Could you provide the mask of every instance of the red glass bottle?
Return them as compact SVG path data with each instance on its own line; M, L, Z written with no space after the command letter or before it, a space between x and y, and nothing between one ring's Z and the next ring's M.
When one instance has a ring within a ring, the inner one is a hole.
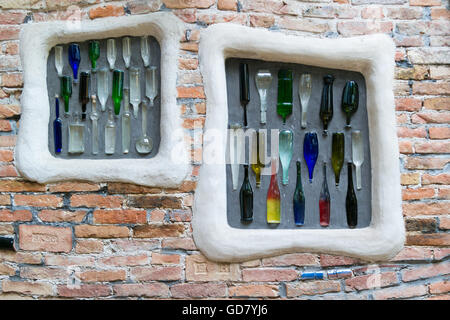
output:
M323 172L324 178L319 201L320 224L323 228L329 226L330 220L330 195L328 189L327 183L326 168L326 162L324 162L323 167Z

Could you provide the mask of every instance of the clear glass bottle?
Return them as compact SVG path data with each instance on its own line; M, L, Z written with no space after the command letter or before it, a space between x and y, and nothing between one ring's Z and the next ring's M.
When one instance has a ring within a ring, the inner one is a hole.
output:
M108 39L107 42L107 60L109 64L110 70L113 70L115 66L116 57L117 55L116 50L116 46L115 39Z
M150 153L153 147L153 140L147 134L147 104L143 102L141 109L142 113L141 117L142 117L141 121L142 127L142 134L140 138L136 141L136 151L141 154L145 154Z
M267 93L270 88L273 79L272 75L269 70L258 70L257 75L256 73L255 79L256 87L257 87L260 98L260 103L261 121L260 119L261 124L266 124L267 99Z
M109 95L109 72L107 68L102 68L98 71L97 92L98 99L100 103L102 112L106 111L106 105Z
M64 65L63 58L63 46L55 46L55 51L54 49L55 57L55 67L57 71L58 75L58 77L62 77L63 75L63 69Z
M108 119L105 126L105 154L114 154L115 150L115 142L116 132L115 127L116 129L114 117L112 109L108 109Z
M301 104L301 126L303 129L307 127L307 111L310 98L312 90L312 81L311 74L305 73L300 76L299 87L299 97Z
M286 129L280 131L279 136L279 154L280 160L282 167L282 184L287 185L289 180L289 176L288 172L290 163L293 155L293 131Z
M360 190L362 187L361 167L364 161L364 150L361 132L360 130L356 130L352 132L352 159L353 163L355 166L356 180L357 190Z
M125 67L128 69L130 67L131 55L131 39L128 37L124 37L122 40L122 54L125 65Z
M92 122L92 154L96 155L99 151L99 139L98 126L98 122L99 116L97 110L97 100L95 95L91 95L91 105L92 109L91 113L90 118Z
M80 117L78 113L74 111L73 118L73 122L69 124L68 130L69 132L69 138L68 153L73 154L84 153L84 134L85 124L80 121Z
M233 190L237 190L238 186L239 176L239 171L242 151L243 151L242 129L242 125L237 123L230 125L230 145L229 143L230 150L230 161L232 180L232 186Z
M129 153L130 144L131 140L131 114L129 110L129 90L128 88L124 88L123 92L124 98L124 111L122 114L122 151L125 155Z
M133 114L136 119L138 116L138 111L139 105L141 102L141 98L140 77L140 69L135 67L131 67L129 72L130 82L130 103L132 104L133 108Z
M150 66L150 67L146 69L146 95L149 101L149 105L151 108L154 104L154 100L157 96L158 95L159 85L157 71L157 67L155 66Z
M248 172L249 166L244 164L244 180L241 187L240 192L240 200L241 222L251 222L253 219L253 191L249 179Z
M276 169L278 160L275 156L271 160L271 178L270 183L267 194L267 203L266 201L267 209L267 223L271 223L278 224L281 222L281 210L280 191L278 186L277 177L277 173Z
M146 36L142 36L141 39L141 43L140 47L141 51L141 55L144 65L144 67L149 67L150 63L150 52L149 48L148 37Z

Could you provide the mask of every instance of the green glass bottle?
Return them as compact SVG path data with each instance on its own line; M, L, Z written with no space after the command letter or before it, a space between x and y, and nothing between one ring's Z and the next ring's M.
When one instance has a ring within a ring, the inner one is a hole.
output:
M288 115L292 114L293 102L293 74L292 70L280 69L278 73L278 87L277 108L277 112L283 119L284 124Z
M343 166L344 161L345 141L344 133L340 132L336 133L333 133L332 138L332 154L331 159L333 170L335 174L335 181L337 187L339 185L340 173Z
M115 69L113 72L113 80L112 93L112 97L114 105L114 111L115 115L119 115L120 113L121 102L123 97L123 88L124 72L123 70Z
M61 83L60 91L61 89L61 97L62 97L64 101L64 105L65 117L69 116L69 101L71 97L72 93L72 80L70 76L63 76L62 75L60 85Z
M348 81L345 86L343 90L342 101L342 108L344 112L346 115L346 128L351 128L350 123L352 115L357 111L359 102L359 92L357 83L354 81Z
M357 200L356 195L354 190L352 174L352 163L348 161L348 186L346 198L346 206L347 222L349 227L351 228L355 228L357 224Z
M95 72L97 64L97 61L100 56L100 46L99 41L95 40L89 42L89 56L91 63L92 71L94 71Z
M243 222L249 222L253 220L253 191L249 180L248 173L249 166L244 164L244 180L242 186L240 190L240 198L241 220Z

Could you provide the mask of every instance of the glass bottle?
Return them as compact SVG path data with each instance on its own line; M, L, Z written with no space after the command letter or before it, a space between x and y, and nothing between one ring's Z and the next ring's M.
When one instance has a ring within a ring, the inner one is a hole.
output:
M252 154L252 169L255 174L256 183L256 187L259 188L261 184L261 173L265 163L264 157L265 153L265 136L263 131L257 130L256 133L256 138L253 139Z
M62 150L62 121L60 117L59 110L59 97L56 93L55 98L55 120L53 121L54 141L55 153L60 153Z
M248 165L244 165L244 180L241 187L240 192L240 196L239 194L240 199L241 221L245 222L249 222L253 220L253 191L249 180L248 173Z
M99 139L98 126L98 122L99 116L97 110L97 99L95 95L91 95L91 104L92 110L90 116L90 118L92 122L92 135L91 133L92 141L92 154L96 155L99 151Z
M157 73L157 66L150 66L150 67L146 69L146 95L149 101L149 105L151 108L154 104L154 100L158 94L159 85Z
M62 76L61 79L61 97L63 98L64 102L64 108L65 116L68 117L69 115L69 101L72 95L72 80L70 76Z
M346 198L346 207L347 223L350 228L355 228L357 224L357 200L353 185L352 170L352 163L348 161L348 186Z
M303 129L306 128L307 124L307 111L310 98L312 90L312 83L311 74L305 73L300 76L299 87L299 97L301 104L301 126Z
M247 114L246 107L250 100L249 79L249 73L248 64L246 63L241 63L240 66L240 99L241 105L244 109L244 127L247 127L248 124L247 119Z
M108 109L108 119L105 126L105 154L114 154L115 150L115 135L116 137L115 130L115 122L112 109Z
M153 145L153 141L147 134L147 104L143 102L141 110L142 112L141 116L142 132L142 133L141 137L137 140L135 145L136 147L137 152L141 154L146 154L151 152Z
M125 67L128 69L130 67L131 55L131 39L128 37L124 37L122 40L122 54L125 65Z
M293 197L293 201L294 217L295 223L298 227L304 225L305 211L305 198L302 186L301 175L301 163L298 159L298 161L296 161L297 171L297 181L296 186Z
M115 69L113 72L113 77L112 94L112 98L114 106L114 111L115 115L119 115L120 113L121 102L123 97L123 88L124 72L123 70Z
M113 70L115 65L116 57L117 53L116 52L116 46L115 39L108 39L107 42L107 60L109 64L110 70Z
M102 112L106 111L106 105L109 95L109 72L107 68L102 68L98 70L97 95L100 103Z
M326 171L326 162L324 162L323 165L323 177L324 175L322 187L320 194L319 202L320 224L321 226L325 227L329 226L330 220L330 208L331 210L330 201L330 197L328 189Z
M335 176L335 183L337 187L339 185L340 177L340 173L343 166L344 161L345 145L345 140L344 133L340 132L336 132L338 133L333 133L332 138L332 150L331 161L333 169Z
M356 180L357 190L360 190L362 188L361 175L361 167L364 161L364 154L362 136L360 130L356 130L352 132L352 159L353 163L355 166Z
M122 151L125 155L129 152L131 137L130 138L131 126L131 114L129 110L129 91L128 87L123 89L124 103L124 111L122 114Z
M330 75L326 75L324 78L324 86L322 92L321 102L320 109L320 117L322 121L324 130L322 134L327 135L328 131L328 126L332 119L333 115L333 91L332 87L333 87L334 76Z
M277 180L277 174L276 170L278 159L273 157L271 161L271 174L272 172L270 183L267 194L267 223L274 223L279 224L281 220L281 212L280 193Z
M230 162L232 178L232 186L233 190L237 190L238 186L239 171L241 156L243 148L243 139L242 134L243 136L242 126L236 123L230 125L230 145L229 143L230 151Z
M140 47L141 51L141 55L144 65L144 67L149 67L150 63L150 54L148 41L148 37L146 36L142 36L141 39L141 43Z
M84 152L84 130L85 126L84 124L80 122L80 118L78 113L76 111L73 116L73 122L69 124L69 140L68 153L75 154Z
M63 58L63 46L55 46L55 67L57 71L59 77L62 77L63 75L63 69L64 65Z
M277 109L277 113L281 116L283 120L283 124L285 124L287 116L292 115L293 99L293 74L292 70L280 69L278 73L278 88Z
M93 40L89 42L89 56L91 63L91 68L93 72L95 72L97 67L97 61L100 56L100 45L99 41L95 40Z
M279 136L279 154L280 160L282 167L282 184L287 186L289 178L288 172L293 153L293 131L284 129L280 131Z
M132 104L134 117L137 118L138 114L138 108L141 101L140 77L140 72L139 68L132 67L129 72L130 78L130 103Z
M79 96L79 100L82 106L82 120L85 120L86 118L87 105L89 102L89 84L90 74L87 72L84 72L84 71L80 73L80 83Z
M69 65L71 66L73 73L73 79L74 83L78 83L78 71L81 59L81 56L79 44L73 43L69 45L68 50Z
M318 153L319 149L318 142L317 133L313 132L307 132L304 137L303 150L304 159L305 159L308 168L309 174L309 179L310 183L312 183L313 175L314 168L318 157Z
M354 81L348 81L345 86L343 90L342 101L342 108L346 115L346 128L351 128L350 123L352 115L357 111L359 102L359 92L357 83Z
M257 75L256 73L255 80L256 86L258 90L259 95L261 104L260 103L261 121L260 119L261 124L266 124L267 97L267 93L270 88L273 79L272 75L269 70L258 70Z

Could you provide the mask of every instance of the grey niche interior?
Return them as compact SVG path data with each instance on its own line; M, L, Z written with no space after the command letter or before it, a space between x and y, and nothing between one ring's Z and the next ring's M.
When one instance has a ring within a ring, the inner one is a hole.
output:
M161 112L160 87L160 70L161 50L158 41L153 37L149 35L148 40L150 52L150 65L157 66L158 88L158 94L154 101L154 107L147 107L147 134L153 141L152 151L148 154L140 154L136 151L135 144L142 134L141 125L142 118L141 113L142 102L139 106L139 111L137 119L131 116L131 142L128 154L122 154L121 117L124 111L124 104L123 99L119 116L115 118L116 132L115 153L111 155L105 154L105 134L104 130L108 115L107 108L114 108L111 96L112 86L112 71L109 72L109 95L106 105L106 111L102 112L98 98L97 103L99 139L99 151L97 155L92 154L92 122L89 117L91 112L91 100L87 106L87 115L86 120L81 122L85 123L84 140L84 146L85 152L80 154L68 154L68 124L73 121L72 115L76 110L81 116L81 104L79 100L79 84L73 82L72 93L69 104L70 117L64 117L64 103L60 93L60 81L55 66L54 47L50 50L47 62L47 84L50 107L50 115L48 131L49 140L48 145L50 153L55 157L69 159L119 159L123 158L130 159L152 158L158 153L160 142L160 118ZM148 100L145 95L145 70L140 51L140 37L130 37L131 43L131 58L130 67L136 67L140 69L141 101L145 101L148 106ZM92 72L88 48L89 41L80 42L81 60L78 73L78 78L81 71L90 71L90 96L97 92L97 86L96 82L97 74ZM62 153L54 153L53 121L55 117L55 94L60 95L60 117L63 123L62 128ZM125 66L122 55L122 37L116 38L116 55L115 68L124 70L124 88L129 88L129 70ZM97 70L103 67L110 68L106 56L106 45L107 39L91 39L100 41L100 56L97 62ZM63 74L73 77L73 73L68 61L68 44L62 44L64 65ZM130 112L133 113L133 109L130 103Z
M260 188L256 188L255 175L250 166L249 176L254 196L253 223L241 223L240 216L239 191L244 177L244 167L240 166L238 190L232 191L231 166L226 164L227 189L227 221L231 227L247 229L317 229L322 228L319 223L319 197L323 179L323 162L327 161L327 179L331 202L331 212L329 229L347 229L345 202L347 190L347 162L352 160L351 145L351 130L360 130L364 141L364 162L362 166L362 190L356 190L356 174L353 166L353 180L358 203L358 221L357 228L367 227L371 221L371 163L369 143L369 133L366 102L366 90L365 79L361 73L342 70L322 68L297 64L270 62L258 60L231 58L225 62L228 106L228 123L243 123L243 109L240 103L239 88L239 63L248 63L250 79L250 101L247 106L248 128L259 129L267 129L267 167L270 167L270 129L291 129L294 134L294 144L293 157L289 167L289 183L285 187L281 182L281 169L277 174L281 197L281 223L277 225L267 224L266 219L266 202L267 192L270 182L270 175L262 175ZM276 109L278 81L277 74L281 68L293 70L293 111L284 124ZM333 94L334 114L328 129L328 136L322 136L323 127L319 115L320 104L323 85L323 77L328 74L334 75ZM356 81L359 88L359 109L352 117L350 129L345 129L345 115L341 108L342 93L345 83L350 80ZM268 92L267 121L265 125L260 125L260 100L255 81L255 75L259 69L269 69L273 77L272 85ZM340 183L338 187L335 186L334 172L331 166L331 141L333 132L343 132L345 136L345 160L340 176ZM303 141L305 132L317 132L319 143L319 155L315 166L312 184L308 178L308 170L303 155ZM305 196L305 224L297 227L294 222L293 199L297 179L296 160L301 160L302 183ZM312 91L307 113L307 129L301 129L301 108L298 94L299 78L302 73L310 73L312 77ZM245 162L249 163L249 139L245 141Z

